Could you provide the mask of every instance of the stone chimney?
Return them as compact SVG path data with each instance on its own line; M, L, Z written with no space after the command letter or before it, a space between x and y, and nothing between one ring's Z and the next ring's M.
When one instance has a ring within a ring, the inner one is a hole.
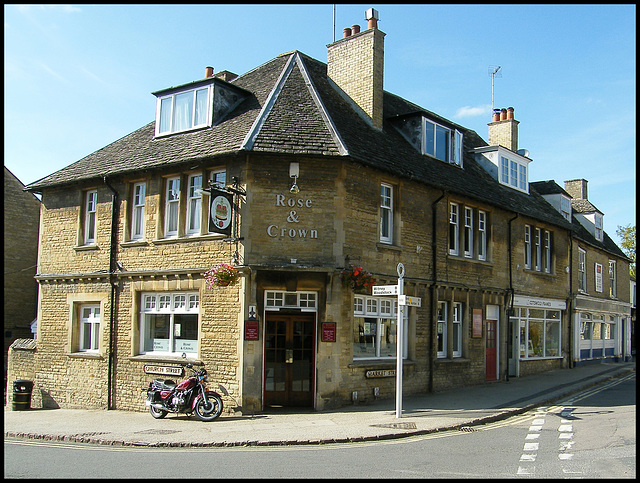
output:
M514 108L510 107L507 109L494 109L492 122L488 124L489 128L489 135L488 144L492 146L496 145L500 145L514 152L518 152L518 127L519 121L514 120Z
M583 179L576 179L574 180L569 180L564 182L565 190L574 200L580 200L578 199L588 200L587 185L587 180Z
M330 79L344 91L362 110L371 120L372 125L378 129L382 129L383 121L383 80L384 58L384 33L377 29L378 13L374 8L366 10L366 19L368 23L368 29L361 32L358 25L343 30L343 38L327 46L328 50L327 72Z

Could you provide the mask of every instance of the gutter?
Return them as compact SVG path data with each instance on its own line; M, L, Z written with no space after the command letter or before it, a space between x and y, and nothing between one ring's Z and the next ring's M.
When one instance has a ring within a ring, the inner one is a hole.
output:
M436 227L437 211L436 206L445 196L447 192L446 190L442 190L442 194L431 204L432 212L432 253L433 275L433 283L431 287L431 318L433 323L435 313L437 315L437 290L436 286L437 278L437 246ZM434 350L433 352L434 342L434 331L437 330L437 321L435 327L432 323L431 325L429 333L429 373L428 392L433 392Z
M519 217L519 213L516 213L515 216L508 221L508 254L509 276L509 282L508 295L510 299L508 303L509 307L507 309L507 322L508 338L506 342L506 367L505 380L509 382L509 356L508 347L511 342L512 344L512 326L510 321L510 317L513 313L514 296L512 266L512 222ZM512 351L516 351L516 348L512 347Z
M118 192L108 183L106 175L103 178L104 183L112 193L112 215L110 232L110 251L109 274L109 279L111 286L110 316L109 331L108 364L107 393L108 399L107 410L115 409L114 404L114 393L113 389L115 378L115 352L116 348L115 319L115 313L117 305L118 289L118 284L115 273L117 266L116 262L117 252L117 237L118 205Z

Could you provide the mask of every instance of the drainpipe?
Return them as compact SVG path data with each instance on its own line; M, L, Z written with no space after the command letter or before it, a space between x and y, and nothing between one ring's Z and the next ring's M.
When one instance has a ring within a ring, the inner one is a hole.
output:
M436 226L437 212L436 205L446 196L446 190L443 190L441 195L431 204L432 212L432 255L433 277L433 283L431 287L431 316L430 318L433 322L434 307L436 307L437 301L437 290L436 286L437 278L437 247ZM431 323L429 334L429 375L428 392L433 392L433 373L434 359L433 355L434 327Z
M507 312L507 321L508 337L506 345L506 355L507 353L506 367L505 380L509 382L509 355L508 348L510 343L512 343L512 326L510 318L513 313L514 292L513 285L512 262L512 222L518 218L520 214L516 213L515 216L508 221L508 254L509 276L509 287L508 292L510 299L508 303L509 305ZM515 354L516 348L512 347L512 354Z
M569 248L569 294L567 304L568 323L569 331L569 369L574 367L573 355L574 343L574 322L575 318L573 314L573 300L574 300L572 283L573 277L573 270L572 266L573 258L573 235L572 231L569 231L569 237L570 241Z
M108 364L108 379L107 383L108 409L115 409L113 398L113 384L115 379L114 375L115 369L114 365L115 361L114 356L114 352L116 347L115 324L115 312L117 305L117 283L115 273L117 267L116 263L118 207L118 193L108 182L106 176L103 176L104 184L109 188L112 193L112 217L111 222L110 245L109 279L111 286L111 299L109 333Z

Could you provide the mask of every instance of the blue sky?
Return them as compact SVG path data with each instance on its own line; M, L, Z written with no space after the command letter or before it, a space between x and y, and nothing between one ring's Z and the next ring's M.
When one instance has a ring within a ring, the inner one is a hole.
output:
M385 89L471 129L486 140L491 116L491 66L501 66L501 76L494 80L494 107L514 107L519 126L519 147L530 151L530 181L554 179L561 187L566 179L587 178L589 199L604 215L604 229L617 242L616 227L636 224L636 5L432 5L336 4L335 32L333 26L333 4L237 5L162 5L4 5L5 164L25 185L52 173L153 121L156 112L153 91L203 78L206 66L243 74L285 52L297 50L326 63L327 45L342 37L342 28L357 24L366 29L365 10L372 7L379 11L379 27L385 34Z

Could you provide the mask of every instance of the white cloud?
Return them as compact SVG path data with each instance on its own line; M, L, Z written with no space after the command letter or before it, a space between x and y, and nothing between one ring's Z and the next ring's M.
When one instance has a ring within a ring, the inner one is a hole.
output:
M457 118L464 118L471 117L484 116L491 113L491 107L492 106L488 105L475 106L477 107L468 106L462 107L458 109L454 117Z

